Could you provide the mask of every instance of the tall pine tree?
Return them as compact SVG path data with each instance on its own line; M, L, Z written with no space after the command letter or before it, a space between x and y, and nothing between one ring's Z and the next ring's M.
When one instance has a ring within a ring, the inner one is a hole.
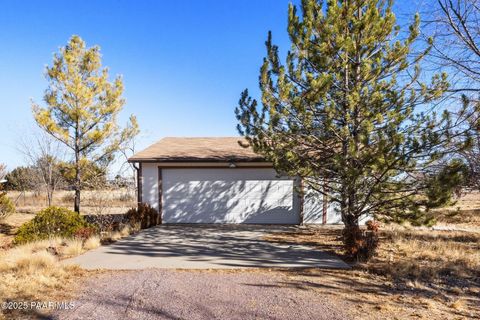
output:
M108 79L108 70L101 67L101 58L99 46L87 48L85 42L78 36L72 36L67 45L60 50L54 57L53 66L47 67L46 77L49 82L49 86L44 95L45 108L33 103L32 109L36 121L39 126L70 149L73 154L74 187L75 191L74 210L79 213L83 174L85 175L85 163L92 162L97 165L111 162L114 154L124 145L125 141L137 135L139 131L136 119L132 114L129 124L122 130L118 124L118 116L126 100L122 99L123 83L119 76L112 83Z
M267 54L262 65L259 80L262 96L260 105L246 91L242 93L236 112L239 132L247 138L254 150L272 161L277 171L304 178L305 183L322 195L326 195L339 211L346 227L357 231L360 217L368 215L379 216L392 219L421 219L426 209L443 195L424 192L432 183L432 175L438 168L439 161L449 150L444 148L452 138L449 134L451 122L447 113L436 115L431 104L439 99L448 87L445 74L436 74L425 83L419 63L429 49L413 55L412 48L419 33L419 15L415 16L407 34L402 37L390 1L376 0L334 0L328 1L302 0L300 17L294 4L289 6L288 29L291 45L284 65L280 60L278 47L273 44L270 32L266 42ZM430 193L438 199L428 199Z

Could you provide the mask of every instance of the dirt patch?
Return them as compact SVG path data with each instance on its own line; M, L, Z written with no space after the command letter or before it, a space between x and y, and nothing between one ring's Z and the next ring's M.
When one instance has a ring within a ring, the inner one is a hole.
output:
M350 302L334 299L329 295L322 295L311 289L303 290L290 285L289 275L278 272L259 271L251 272L225 272L221 271L211 272L181 271L160 269L150 269L138 271L112 273L99 276L84 282L83 292L75 301L76 309L59 312L52 315L56 319L296 319L300 320L305 319L351 319L349 312L351 308Z

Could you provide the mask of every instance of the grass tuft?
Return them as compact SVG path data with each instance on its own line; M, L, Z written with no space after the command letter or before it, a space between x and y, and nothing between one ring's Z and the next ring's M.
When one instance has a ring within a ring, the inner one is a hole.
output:
M65 245L62 249L62 254L65 256L75 256L79 255L84 252L83 251L83 242L81 239L73 238L74 239L69 239L65 241Z
M122 238L123 237L121 233L122 232L116 231L112 233L110 237L113 241L116 241Z
M89 238L84 242L83 247L86 250L91 250L96 248L100 246L101 243L100 238L99 236L93 236Z
M460 310L464 309L466 304L464 299L458 299L457 300L450 304L450 307L456 310Z
M129 236L132 232L132 229L128 225L124 227L120 230L120 235L123 237Z

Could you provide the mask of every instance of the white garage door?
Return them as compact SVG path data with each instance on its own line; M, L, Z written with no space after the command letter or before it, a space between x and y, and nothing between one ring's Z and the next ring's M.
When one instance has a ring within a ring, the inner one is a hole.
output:
M164 223L241 223L264 224L298 224L300 220L299 215L299 199L294 193L294 180L285 177L280 179L272 168L239 168L211 169L206 168L196 169L162 169L162 207Z

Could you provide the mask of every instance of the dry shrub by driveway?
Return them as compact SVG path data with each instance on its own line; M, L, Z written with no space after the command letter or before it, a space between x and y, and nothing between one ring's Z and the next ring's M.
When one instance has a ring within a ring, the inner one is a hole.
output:
M353 266L352 270L314 270L293 275L292 281L297 287L320 290L325 294L335 295L342 299L349 299L357 305L354 318L371 319L379 319L386 318L401 319L413 317L446 319L480 317L480 233L421 230L397 226L385 228L381 231L380 244L375 257L366 263L356 263L347 261ZM341 239L341 227L316 227L300 228L295 232L272 233L265 239L270 241L311 245L344 258Z

